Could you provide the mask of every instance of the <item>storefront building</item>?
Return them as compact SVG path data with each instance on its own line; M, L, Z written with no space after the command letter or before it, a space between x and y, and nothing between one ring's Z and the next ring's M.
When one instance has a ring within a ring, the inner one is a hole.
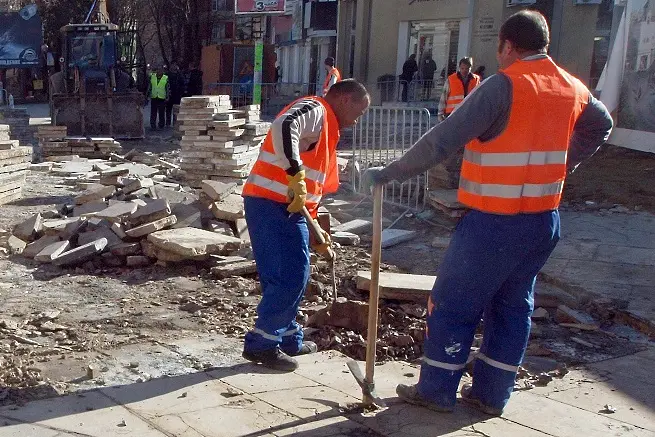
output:
M456 68L458 60L465 56L473 56L475 69L484 65L486 77L498 70L496 58L498 32L503 20L522 8L538 9L547 17L551 30L550 55L561 65L588 84L591 78L593 57L596 64L604 63L598 41L606 35L598 36L599 11L606 14L608 9L611 23L611 0L345 0L341 0L339 10L337 64L353 77L364 82L373 90L380 88L380 82L399 75L406 60L413 53L420 67L415 81L421 82L421 66L429 54L436 64L434 83L428 83L436 89L431 94L433 100L438 99L438 92L445 76ZM425 100L426 94L414 95L419 100Z

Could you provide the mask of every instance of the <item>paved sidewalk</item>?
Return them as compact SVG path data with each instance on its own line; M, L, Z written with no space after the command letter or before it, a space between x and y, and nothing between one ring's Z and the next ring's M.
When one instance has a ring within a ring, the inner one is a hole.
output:
M112 387L0 409L0 437L61 437L84 436L102 437L119 436L156 437L165 436L185 437L288 436L313 437L363 436L416 437L447 436L528 437L549 436L562 437L655 436L655 383L652 372L655 367L655 350L651 349L636 355L597 363L585 369L573 370L562 380L553 381L548 387L515 393L502 418L488 418L461 404L453 414L441 414L397 402L394 391L397 382L415 382L419 369L404 363L388 363L376 368L376 383L381 396L389 399L389 408L373 414L344 414L342 407L359 401L361 392L345 366L346 357L330 351L301 358L301 368L293 374L273 374L249 363L176 377L156 379L143 383ZM607 403L617 410L612 414L601 413Z

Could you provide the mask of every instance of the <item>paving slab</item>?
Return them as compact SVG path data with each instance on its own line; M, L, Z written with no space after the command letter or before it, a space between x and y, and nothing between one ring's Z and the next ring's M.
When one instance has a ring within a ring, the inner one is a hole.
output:
M165 199L157 199L143 206L139 206L137 210L129 216L129 223L134 227L147 223L153 222L169 216L171 213L171 208L169 202Z
M94 214L96 217L108 219L107 220L112 223L121 223L128 217L136 211L138 207L135 203L131 202L125 202L117 201L111 205L111 201L109 207Z
M106 247L111 248L122 243L122 241L111 229L102 227L92 231L84 232L79 234L77 244L80 246L85 245L94 241L98 240L102 238L106 238L108 242Z
M386 229L382 231L382 243L381 241L382 248L388 248L393 246L410 240L414 238L418 234L414 231L395 229Z
M126 231L127 236L134 238L142 237L149 234L165 229L173 225L177 222L176 216L172 215L149 223L143 224L137 227L130 229Z
M423 303L427 302L428 298L436 280L436 276L422 275L415 275L386 272L381 272L379 281L380 291L380 297L386 299L392 299L406 301L413 301ZM368 291L370 287L370 281L371 275L370 271L357 271L357 289Z
M242 373L226 376L223 375L221 370L206 372L210 377L217 378L224 383L242 391L248 394L257 394L266 392L307 387L317 387L321 384L296 373L289 373L283 378L279 377L280 373L260 366L247 364L249 366L241 368Z
M359 219L355 219L341 224L331 229L334 232L345 232L357 234L359 232L369 231L372 227L372 222L368 220Z
M191 257L200 255L213 254L226 254L240 249L242 244L240 239L191 227L172 230L159 231L149 235L148 240L157 247L185 256Z
M245 214L244 210L243 199L240 195L235 194L231 194L219 202L212 203L211 210L217 219L231 221L236 221L237 219L244 218Z
M7 419L0 419L0 435L3 437L29 437L33 436L44 437L75 437L80 435L78 434L68 433L55 428L49 428L27 423L23 423Z
M97 240L63 253L55 259L53 260L53 264L57 266L68 266L78 264L85 262L97 254L102 253L108 244L107 238L102 238Z
M27 258L33 258L43 250L47 247L60 240L58 236L48 236L46 235L31 243L27 245L23 251L22 255Z
M67 240L56 242L46 247L34 257L35 261L43 263L50 263L54 261L57 257L69 249L71 243Z
M217 181L208 180L204 180L202 183L202 191L210 198L214 201L220 201L226 198L235 191L236 187L236 183L224 183Z
M257 398L262 400L269 404L289 412L294 415L304 419L310 419L318 415L325 417L332 417L341 415L339 407L344 407L349 404L358 403L361 399L346 394L329 387L319 387L314 386L291 389L272 391L256 394Z
M36 214L14 227L13 231L13 235L22 240L26 242L30 242L34 240L36 236L42 229L42 217L40 214Z

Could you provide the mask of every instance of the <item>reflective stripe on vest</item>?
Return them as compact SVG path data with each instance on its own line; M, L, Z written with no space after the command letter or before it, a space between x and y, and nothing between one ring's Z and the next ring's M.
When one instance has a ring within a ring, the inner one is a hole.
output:
M475 140L466 146L461 170L458 200L470 208L490 213L499 214L537 213L556 209L559 205L566 175L567 154L575 123L588 103L589 91L581 82L559 67L549 58L530 61L517 61L501 73L506 75L512 83L512 100L509 118L506 128L498 137L487 142Z
M313 148L305 152L301 152L300 156L305 174L305 180L308 192L306 205L310 213L315 214L323 193L337 192L339 181L336 163L336 147L340 136L338 122L334 113L325 100L318 97L306 97L295 101L281 111L278 117L288 112L296 103L305 100L318 102L325 110L322 129L319 139ZM288 185L286 169L289 165L287 159L277 156L274 150L272 133L269 132L263 144L257 160L243 188L243 196L250 196L267 198L282 203L288 203Z
M323 90L323 96L325 96L329 90L330 88L330 82L333 76L337 76L336 77L338 83L341 79L341 75L339 71L336 67L333 67L328 73L325 80Z
M468 90L465 89L462 81L456 72L448 77L449 91L445 110L445 114L450 114L462 103L466 96L472 92L480 83L480 76L473 74L468 84Z
M160 99L166 99L166 87L168 80L168 76L164 74L159 81L156 74L151 74L151 98Z

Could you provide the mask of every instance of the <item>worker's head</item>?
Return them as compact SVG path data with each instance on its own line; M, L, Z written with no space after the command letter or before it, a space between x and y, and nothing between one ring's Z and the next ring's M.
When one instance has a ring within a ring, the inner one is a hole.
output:
M353 79L345 79L333 85L329 90L325 98L327 102L333 110L339 123L339 127L342 129L354 126L358 120L366 111L370 104L370 96L364 85Z
M324 65L327 71L331 70L335 65L335 59L332 57L327 57L324 62Z
M174 73L176 73L180 71L179 65L175 62L173 62L170 67L170 71Z
M473 61L471 57L464 57L459 61L458 68L458 72L464 77L468 76L468 75L471 71L473 65Z
M519 59L529 56L542 53L546 54L550 42L550 38L548 26L546 19L540 12L531 10L523 10L509 17L502 25L499 34L499 44L497 58L501 69L506 68Z

